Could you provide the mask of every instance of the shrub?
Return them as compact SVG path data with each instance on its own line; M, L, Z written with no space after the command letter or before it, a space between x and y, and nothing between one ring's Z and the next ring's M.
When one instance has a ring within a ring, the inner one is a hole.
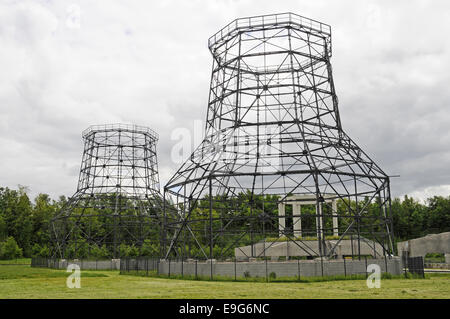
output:
M110 253L105 244L101 247L96 246L98 245L94 245L91 249L90 256L96 258L108 258L110 255Z
M22 257L22 253L23 253L22 249L19 247L17 243L13 237L8 237L4 242L0 243L0 259L13 259Z
M123 243L119 245L118 250L120 258L129 257L129 246Z
M246 278L250 278L251 276L249 271L245 271L244 273L244 277Z
M269 275L269 278L272 279L276 279L276 273L275 272L271 272Z
M81 259L86 258L88 257L89 253L89 246L86 240L82 239L77 244L77 258Z
M155 244L152 244L150 240L149 239L145 239L143 244L141 248L140 255L143 256L157 256L159 253L159 246Z
M89 247L88 243L84 240L80 240L77 242L73 242L67 246L65 250L65 254L66 258L71 259L81 259L86 258L89 254Z
M38 243L35 243L32 248L32 257L39 257L39 254L42 248Z
M140 255L140 251L139 248L133 245L130 246L123 243L119 246L119 254L120 258L131 257L136 257Z
M130 247L129 245L128 253L128 257L136 257L140 255L140 251L139 248L133 245L131 245Z
M393 277L394 276L390 273L383 273L382 275L382 279L392 279Z
M46 258L50 257L51 253L50 254L50 249L46 246L48 245L44 245L40 250L38 256L41 257L46 257Z

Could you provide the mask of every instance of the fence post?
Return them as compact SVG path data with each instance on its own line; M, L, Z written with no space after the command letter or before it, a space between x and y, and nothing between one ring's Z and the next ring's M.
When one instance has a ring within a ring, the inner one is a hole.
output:
M385 265L385 273L388 273L388 268L386 254L384 255Z
M234 279L236 282L237 278L237 269L236 258L234 258Z
M212 282L213 278L213 267L212 258L210 258L210 279Z
M184 276L184 269L183 258L181 258L181 273L182 279Z
M195 263L195 279L199 278L198 277L197 268L197 262L198 262L196 258Z
M168 260L168 275L170 279L171 272L169 271L171 271L170 266L170 257Z
M346 272L347 274L346 269L346 261L344 256L343 260L344 266L344 277L346 277Z
M420 262L421 268L422 278L425 278L424 269L424 259L421 255L420 257Z
M408 260L407 252L406 251L403 253L404 259L403 257L404 261L404 274L405 278L407 278L407 274Z
M267 259L265 259L265 270L266 278L266 282L268 282L268 268Z
M300 265L300 261L298 258L298 281L300 281L301 276Z
M320 256L321 271L321 276L323 277L324 276L323 269L323 258L324 257Z
M365 256L365 267L366 279L368 277L367 268L367 256Z

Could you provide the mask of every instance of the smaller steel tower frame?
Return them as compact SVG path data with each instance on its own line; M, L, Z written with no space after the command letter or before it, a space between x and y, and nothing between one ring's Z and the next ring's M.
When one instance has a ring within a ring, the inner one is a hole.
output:
M53 255L60 257L77 257L90 254L93 249L106 249L112 257L120 257L119 244L133 245L139 248L147 238L159 249L159 241L162 221L159 213L162 208L162 199L159 189L159 183L156 147L158 136L153 130L143 126L120 124L90 126L82 134L84 149L76 194L71 197L52 221L51 226L55 244ZM159 255L159 251L155 250L154 255Z

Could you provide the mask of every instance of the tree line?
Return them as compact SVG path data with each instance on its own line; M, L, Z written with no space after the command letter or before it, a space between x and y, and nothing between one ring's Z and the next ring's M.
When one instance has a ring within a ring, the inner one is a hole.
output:
M62 208L67 201L67 197L61 196L57 199L52 199L48 194L40 194L31 200L25 187L19 187L15 189L0 186L0 259L6 259L37 256L49 257L51 253L52 241L49 230L50 221ZM400 241L419 237L429 234L450 231L450 197L434 196L427 199L424 204L413 198L406 196L402 198L396 198L392 200L392 214L395 240ZM122 244L118 247L121 256L132 256L147 255L159 250L158 243L146 241L140 246ZM105 247L98 247L89 251L92 257L105 258L110 256L110 251ZM276 214L277 206L273 204L273 198L265 203L261 198L255 200L260 200L265 210ZM200 208L195 210L192 214L207 214ZM82 256L77 257L88 257L88 250L86 247ZM204 239L206 245L208 237L206 229ZM220 214L221 209L215 209L214 214ZM220 250L220 246L213 249ZM204 230L199 228L199 233ZM198 238L203 238L200 233ZM248 238L249 241L256 238Z

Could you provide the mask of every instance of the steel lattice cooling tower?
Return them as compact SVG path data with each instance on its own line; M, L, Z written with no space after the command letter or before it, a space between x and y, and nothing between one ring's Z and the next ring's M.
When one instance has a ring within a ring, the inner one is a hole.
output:
M334 257L345 254L339 251L344 242L351 242L351 255L386 255L392 251L389 178L344 131L341 124L331 65L331 29L329 25L290 13L237 19L209 38L209 46L213 59L213 63L204 140L165 186L165 196L174 202L165 211L176 211L179 218L166 218L166 231L175 230L175 236L164 236L165 252L166 257L174 256L219 259L234 257L274 257L274 247L286 242L298 251L297 256L310 256Z
M138 248L142 246L145 239L150 240L154 247L159 247L162 218L161 213L163 205L159 189L159 181L156 148L157 134L148 128L134 125L115 124L111 125L91 126L83 132L84 148L77 190L52 221L52 229L55 241L55 255L63 257L80 257L90 255L93 249L106 249L114 258L119 256L118 248L120 244L134 245ZM156 248L155 255L159 255L159 248Z

